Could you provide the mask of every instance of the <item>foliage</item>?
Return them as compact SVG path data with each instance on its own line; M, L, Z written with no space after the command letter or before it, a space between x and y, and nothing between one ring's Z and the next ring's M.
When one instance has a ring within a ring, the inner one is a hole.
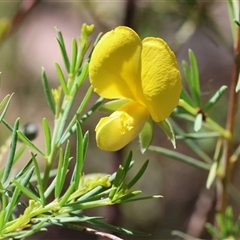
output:
M129 230L104 223L102 217L96 216L85 216L82 211L86 209L160 197L160 196L149 196L139 197L141 190L131 190L146 170L149 161L146 161L132 179L127 181L126 176L134 164L131 152L124 165L119 167L114 174L96 174L92 176L84 175L83 169L88 148L89 132L82 133L81 124L90 117L102 102L102 97L83 115L83 111L91 96L92 90L90 86L73 116L69 115L75 98L88 75L88 69L91 52L87 54L91 43L89 37L95 27L83 24L80 38L72 40L72 55L71 60L66 51L64 40L61 31L57 29L57 39L63 59L67 76L63 74L63 70L58 63L55 64L60 86L51 90L45 70L42 70L42 82L48 105L54 117L54 125L52 130L48 119L44 117L42 121L42 128L45 139L45 150L41 149L33 143L35 132L29 132L28 128L20 130L20 119L16 120L13 128L4 118L9 106L12 95L8 95L0 102L1 113L0 120L12 133L8 156L6 162L0 171L1 180L0 185L1 190L0 221L0 239L8 238L21 239L43 230L48 226L53 224L87 230L82 226L75 223L86 223L113 231L131 234L145 235L143 233ZM25 166L14 176L11 170L20 158L25 150L27 145L31 150L31 155ZM76 134L76 158L72 158L70 149L73 144L69 139L72 134ZM43 173L40 169L40 161L45 161L45 168ZM17 207L19 204L23 212L19 215ZM70 172L70 163L74 163L74 169ZM57 169L52 167L57 161ZM95 47L99 36L94 44Z
M101 216L86 216L84 210L93 208L157 198L161 195L141 196L142 190L134 190L134 185L142 178L150 160L146 160L129 181L129 172L134 166L133 155L131 150L123 165L119 165L115 173L84 175L84 167L89 145L89 131L82 132L82 126L97 110L113 113L123 105L129 103L129 99L124 98L103 103L104 99L100 97L90 109L86 109L93 91L93 86L89 87L76 110L74 107L74 101L88 76L92 53L101 36L92 44L89 39L95 27L83 24L80 37L72 40L71 49L71 56L67 53L63 35L57 27L57 40L64 63L64 69L60 64L55 63L59 86L52 90L46 71L42 69L42 83L48 106L52 114L52 119L43 118L41 131L44 133L45 149L41 149L33 141L37 134L37 128L29 129L29 125L21 129L21 122L18 117L12 127L5 118L14 94L7 94L0 102L0 122L11 132L11 136L2 147L8 151L6 161L1 154L0 158L3 163L0 170L0 239L8 238L21 239L32 235L37 232L46 230L48 226L53 225L64 226L82 231L94 232L100 235L115 239L115 236L95 230L99 228L119 233L147 236L147 234L139 231L135 231L112 225ZM149 150L203 170L207 173L206 189L215 188L216 192L215 206L213 206L214 221L205 224L206 229L211 236L216 239L240 239L240 221L233 207L228 199L233 197L239 203L239 193L234 187L231 181L232 172L239 157L240 151L239 139L236 133L237 117L237 105L240 86L239 74L240 68L239 60L240 44L239 1L228 0L228 7L233 38L234 60L234 67L230 87L223 85L205 102L202 98L201 82L197 58L193 50L189 49L188 54L188 59L182 61L183 77L185 81L178 104L171 116L157 123L171 141L173 149L152 145L153 133L153 122L151 118L146 120L142 130L139 134L140 148L142 154ZM182 25L176 35L176 46L183 44L177 37L185 35L187 27L194 22L194 28L182 39L187 40L195 30L200 19L197 13L200 4L195 1L176 1L188 12L194 11L193 19L183 17ZM227 90L229 91L228 112L225 126L221 125L216 117L211 117L211 110L215 108ZM10 22L6 19L0 19L0 41L4 41L8 37L12 30ZM200 139L211 140L214 146L214 153L206 153L198 143ZM27 149L31 151L24 167L14 174L14 167L23 156ZM180 152L176 147L179 140L190 148L194 156ZM201 236L194 237L176 230L171 233L181 238L199 240ZM192 126L193 131L187 131L179 124L179 120ZM43 160L45 164L44 170L39 166ZM89 229L87 225L92 225L94 229ZM71 149L76 149L75 153L71 153ZM71 140L71 136L75 137L76 141ZM215 30L215 34L220 36L219 32ZM214 28L213 21L210 27ZM49 123L54 120L53 126ZM73 109L74 115L70 115Z

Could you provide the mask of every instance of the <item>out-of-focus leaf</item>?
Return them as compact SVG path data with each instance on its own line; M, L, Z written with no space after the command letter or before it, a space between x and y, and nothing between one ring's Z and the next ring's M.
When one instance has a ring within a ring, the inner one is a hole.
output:
M197 61L193 51L190 48L189 51L189 57L191 73L191 83L192 81L190 88L191 86L190 92L191 90L192 96L194 100L197 104L197 106L200 106L200 93L201 95L200 89L199 78L199 74L198 70Z
M181 99L182 99L189 104L192 105L193 101L185 89L183 87L181 94Z
M172 231L172 235L175 236L177 236L181 238L181 239L188 240L201 240L203 239L195 238L189 235L179 231L174 230L176 231Z
M197 139L212 138L216 138L220 136L221 135L217 132L203 132L201 133L186 133L186 134L184 133L180 135L176 135L176 139Z
M185 164L191 165L198 168L206 170L209 170L211 165L209 164L204 163L198 160L183 154L170 150L156 146L149 146L149 150L157 152L163 155L179 161L182 162L187 163Z
M235 45L236 45L237 37L237 31L238 25L237 27L236 22L239 22L239 1L233 0L229 0L227 1L228 3L228 9L229 15L232 31L233 38L234 44Z
M194 131L198 132L201 128L202 126L202 121L203 117L202 113L198 113L195 119L194 124Z
M206 188L209 189L211 186L216 177L217 171L217 162L214 162L212 165L210 170L209 173L206 184Z
M238 80L235 90L237 93L240 89L240 73L238 79Z

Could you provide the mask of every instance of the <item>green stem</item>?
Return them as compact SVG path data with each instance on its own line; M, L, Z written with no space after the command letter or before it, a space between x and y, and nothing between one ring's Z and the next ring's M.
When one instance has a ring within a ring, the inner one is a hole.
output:
M208 123L211 127L213 129L220 133L222 137L223 136L226 139L230 140L232 138L232 134L227 130L222 127L210 118L208 116L206 119L206 123Z
M197 109L193 107L182 99L180 99L178 105L179 106L183 108L188 112L193 115L197 115L198 114L198 110Z
M217 123L213 120L211 118L207 117L206 120L206 122L211 128L212 129L216 131L222 136L226 139L231 139L232 134L229 131L222 127ZM193 107L186 102L182 99L180 99L179 102L178 106L182 107L183 108L189 113L195 116L199 113L197 108Z

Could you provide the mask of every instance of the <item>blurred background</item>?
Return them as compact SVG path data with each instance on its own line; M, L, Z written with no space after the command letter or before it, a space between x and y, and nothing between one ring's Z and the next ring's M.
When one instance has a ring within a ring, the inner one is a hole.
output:
M35 142L40 148L44 148L43 137L41 123L44 116L53 124L53 117L47 105L44 94L41 81L41 68L44 67L53 88L58 85L57 75L55 71L54 62L62 63L61 55L57 44L55 27L59 28L63 34L67 48L70 53L71 45L71 39L78 37L83 23L95 24L95 30L92 36L93 41L100 32L105 32L121 25L131 26L143 38L147 36L161 37L169 44L178 58L180 69L182 60L188 61L188 49L191 48L195 53L199 64L202 94L203 99L209 99L222 84L229 85L233 61L232 37L229 21L226 1L179 1L175 0L167 1L143 1L139 0L105 1L55 1L24 1L0 1L0 19L7 19L13 22L12 29L8 37L1 42L0 49L0 73L2 71L1 98L10 93L15 92L6 119L13 124L16 118L20 117L22 125L29 122L35 122L39 127L39 135ZM135 162L136 171L143 164L146 159L150 159L149 167L138 185L139 189L143 190L144 195L157 194L164 195L161 199L144 201L90 211L85 214L103 214L108 222L132 229L146 232L152 234L147 237L119 236L125 239L177 239L170 234L174 230L182 231L197 237L208 238L203 226L206 220L212 221L211 209L214 205L214 189L205 190L207 172L148 151L143 156L140 152L137 139L124 149L116 153L103 152L96 147L94 127L103 113L95 113L90 119L83 124L83 131L90 130L90 145L85 166L84 173L113 173L132 149ZM100 239L93 235L87 235L71 230L55 227L46 232L35 234L31 239ZM227 107L226 95L211 113L220 124L224 124ZM167 139L164 133L156 126L153 144L159 146L172 149L171 143ZM202 141L197 142L213 157L214 141ZM194 157L192 152L179 140L177 150ZM5 128L1 127L0 143L3 143L11 133ZM77 107L89 85L87 80L74 106ZM193 125L180 122L185 129L193 133ZM94 94L88 107L97 100L98 96ZM19 168L24 164L25 158L15 168ZM31 155L26 155L26 162ZM239 181L236 175L235 182Z

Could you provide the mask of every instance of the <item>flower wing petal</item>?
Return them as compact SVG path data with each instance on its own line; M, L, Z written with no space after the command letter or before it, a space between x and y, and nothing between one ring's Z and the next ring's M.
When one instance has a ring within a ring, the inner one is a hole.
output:
M179 71L175 55L170 49L164 40L158 38L148 37L143 40L142 57L142 81L143 93L145 97L146 105L154 121L159 122L163 120L168 117L176 106L177 106L182 88L181 80L181 76Z
M90 81L95 91L102 97L110 99L117 98L127 98L135 100L140 94L142 98L141 75L141 52L142 44L138 34L128 27L120 26L109 32L104 35L94 49L89 66L89 75Z
M96 139L98 147L103 150L108 151L116 151L122 148L135 138L141 131L144 125L150 116L146 107L136 102L132 101L121 107L116 111L108 117L105 117L100 120L96 127Z

